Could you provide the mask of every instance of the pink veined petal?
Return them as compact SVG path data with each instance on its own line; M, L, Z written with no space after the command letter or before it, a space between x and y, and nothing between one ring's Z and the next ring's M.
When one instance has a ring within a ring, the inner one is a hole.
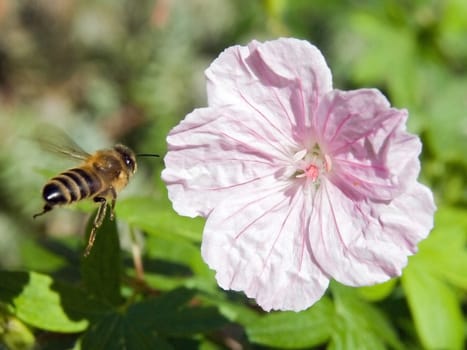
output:
M310 243L315 257L324 271L338 281L347 285L357 286L368 285L385 281L395 276L400 275L407 262L407 257L416 251L416 244L427 236L433 225L434 202L430 192L426 187L416 182L409 188L407 192L388 203L364 201L355 201L348 198L332 183L325 181L317 194L315 202L315 210L311 226L317 229L310 234Z
M386 98L376 89L362 89L350 91L342 91L337 89L328 93L320 102L319 108L313 122L316 134L319 135L319 141L327 146L326 151L331 154L339 154L353 149L352 146L358 141L370 134L376 129L384 126L384 122L389 118L394 117L400 118L405 115L400 115L394 116L394 113L387 115L390 109L390 105Z
M333 158L334 172L331 177L333 182L349 196L357 200L364 198L385 201L390 200L406 191L407 187L415 181L418 176L420 169L420 163L418 157L421 150L421 143L418 137L407 133L403 130L399 130L402 124L390 134L385 136L385 144L379 155L371 159L357 158L351 153L339 155ZM373 138L377 139L380 137L376 136ZM381 131L375 131L376 134Z
M247 47L235 46L227 49L216 59L206 71L209 106L219 106L233 104L254 110L263 121L278 132L293 136L298 142L303 142L310 137L311 116L317 107L320 98L332 88L332 76L320 51L308 42L301 40L285 38L264 43L253 41Z
M221 201L236 191L240 187L240 191L247 192L261 181L276 181L282 175L280 170L289 164L288 149L297 147L292 140L285 137L280 138L250 112L228 107L198 109L191 113L176 127L169 134L167 138L169 152L164 159L166 167L162 173L162 179L166 182L171 200L175 209L179 214L193 217L198 215L205 216Z
M397 184L401 192L406 191L409 186L416 182L420 171L420 163L419 158L422 148L421 142L418 136L408 133L406 130L405 118L404 122L399 124L390 135L389 147L386 156L386 167L389 169L392 176L397 177ZM375 134L376 140L381 138L377 133L384 133L384 131L378 130Z
M379 91L371 89L362 89L348 92L335 90L327 95L322 101L315 120L315 131L319 138L320 146L332 157L333 171L331 175L332 181L349 195L356 199L371 198L377 200L390 200L404 191L406 184L412 182L418 176L419 168L418 156L421 150L421 144L418 137L408 134L405 130L406 111L390 108L388 101Z
M422 240L426 238L434 225L434 213L437 209L434 201L432 192L424 185L414 181L411 186L407 188L404 194L395 198L390 204L376 203L372 203L372 212L378 213L377 220L385 236L376 234L374 239L392 240L398 246L406 248L413 255L417 250L417 244ZM372 231L373 234L378 231Z
M308 245L308 240L310 209L306 202L311 197L306 198L303 194L300 186L286 190L284 182L260 187L223 201L212 211L206 223L202 245L202 256L209 266L216 271L216 278L221 288L244 291L248 297L253 298L265 310L290 310L299 311L309 307L323 295L328 285L329 279L317 265Z

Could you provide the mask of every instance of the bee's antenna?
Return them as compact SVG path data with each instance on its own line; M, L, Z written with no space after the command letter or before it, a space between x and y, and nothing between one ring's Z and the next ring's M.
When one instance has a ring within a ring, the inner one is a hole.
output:
M141 153L140 154L136 154L137 157L161 157L157 154L153 154Z

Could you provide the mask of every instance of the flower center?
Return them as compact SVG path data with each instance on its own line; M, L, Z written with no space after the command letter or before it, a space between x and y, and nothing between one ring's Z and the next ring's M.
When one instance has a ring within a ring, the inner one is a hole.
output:
M313 182L316 181L320 173L320 169L315 165L314 164L310 164L305 170L303 174L305 177L310 178Z
M332 168L332 163L331 159L328 155L323 153L320 149L319 145L315 144L310 150L305 149L301 150L294 154L294 161L296 169L295 176L297 178L305 178L310 180L314 183L319 184L320 179L322 175L328 173Z

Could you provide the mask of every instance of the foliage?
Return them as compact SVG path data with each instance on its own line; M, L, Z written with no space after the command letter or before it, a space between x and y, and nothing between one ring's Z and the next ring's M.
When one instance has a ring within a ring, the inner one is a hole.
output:
M0 234L0 349L193 349L249 348L406 349L461 349L465 346L467 279L467 135L467 39L467 6L465 0L408 1L328 1L168 0L0 1ZM96 241L89 257L82 257L86 217L95 208L92 202L57 209L33 221L31 216L41 209L40 189L47 178L68 167L27 140L34 127L45 122L63 128L88 151L119 141L140 152L165 154L165 134L193 108L206 105L203 71L226 46L261 39L292 36L306 39L320 47L333 72L335 88L348 89L366 87L379 87L397 107L409 109L409 130L421 136L425 147L422 156L422 181L434 189L438 209L432 234L420 244L418 253L411 257L401 279L377 286L355 289L333 283L329 293L313 307L300 313L283 312L263 313L241 294L219 290L212 273L203 261L199 249L204 221L180 217L173 212L160 177L163 160L141 159L137 175L118 200L116 210L117 221L107 221L98 231ZM141 253L144 275L137 263Z

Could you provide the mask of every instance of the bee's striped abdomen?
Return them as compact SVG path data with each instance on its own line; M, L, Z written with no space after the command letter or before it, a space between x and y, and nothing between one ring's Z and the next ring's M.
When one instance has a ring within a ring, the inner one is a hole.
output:
M53 206L56 205L68 204L91 196L98 192L102 185L100 179L95 175L93 173L80 168L73 168L51 179L43 188L43 197L46 202Z
M46 202L52 206L55 205L68 203L67 197L65 196L64 192L66 192L66 190L63 186L63 185L54 181L50 181L44 186L43 191L43 197Z

